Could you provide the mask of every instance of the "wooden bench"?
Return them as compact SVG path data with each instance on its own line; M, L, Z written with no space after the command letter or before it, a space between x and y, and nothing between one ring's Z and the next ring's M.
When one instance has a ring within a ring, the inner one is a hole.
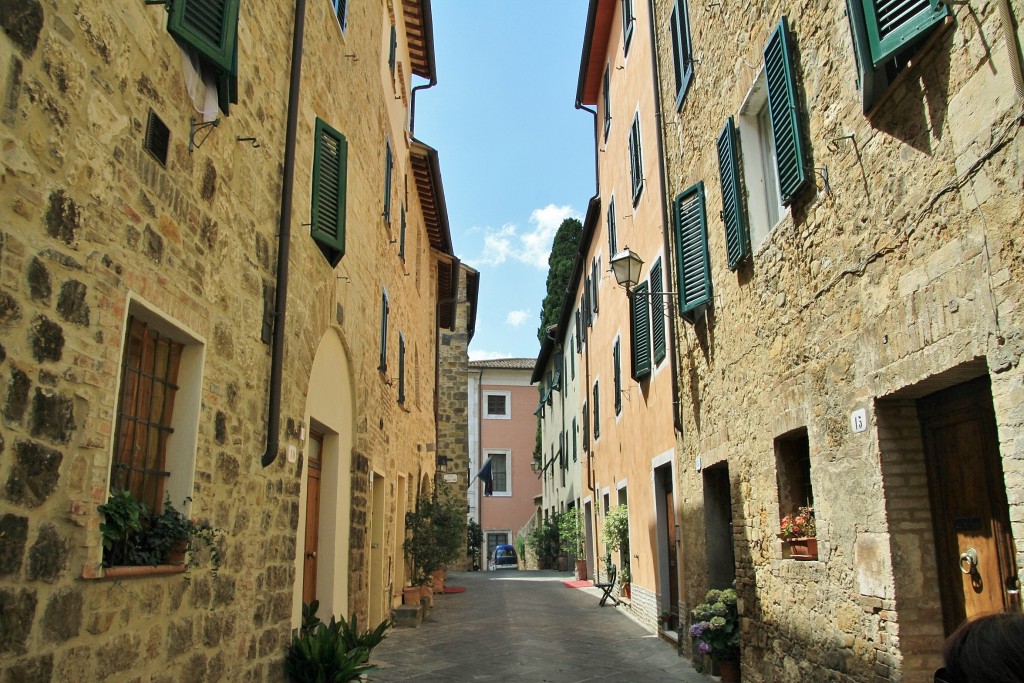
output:
M614 565L609 565L607 582L595 582L595 587L602 589L602 595L599 602L599 606L605 606L606 602L611 600L614 607L620 603L619 599L611 594L616 582L616 569Z

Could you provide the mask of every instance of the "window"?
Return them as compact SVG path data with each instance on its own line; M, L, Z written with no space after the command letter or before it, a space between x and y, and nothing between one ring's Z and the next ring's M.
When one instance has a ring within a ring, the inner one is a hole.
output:
M740 182L736 131L733 118L729 116L717 140L717 146L723 207L721 216L724 223L728 266L731 270L736 270L742 261L750 256L750 240Z
M643 190L643 175L640 132L640 127L639 112L634 117L630 131L628 144L630 157L630 168L632 192L633 203L635 207Z
M801 428L775 438L776 470L779 504L779 522L786 516L797 513L800 507L814 508L814 501L811 480L811 469L808 434L806 428Z
M632 313L631 339L632 353L631 375L634 380L640 380L650 374L651 370L650 336L649 286L648 282L641 282L634 288L631 301Z
M390 222L391 216L392 175L393 163L393 154L390 140L387 140L385 154L385 173L384 188L383 211L382 213L384 220Z
M618 253L616 228L615 205L615 200L613 195L609 202L609 206L607 212L606 219L608 234L609 252L611 258Z
M387 342L388 330L389 302L386 290L382 292L381 307L380 332L380 341L378 370L383 373L387 373Z
M624 52L628 53L628 51L633 33L635 21L633 10L633 0L621 0L624 48Z
M511 393L507 391L483 391L486 412L485 419L511 419L510 403ZM545 389L545 398L550 402L550 388ZM548 387L550 387L550 376L548 382Z
M866 114L885 92L897 74L906 67L925 37L931 34L949 15L947 4L938 0L847 0L847 10L855 51L863 110Z
M670 19L670 29L673 47L676 106L677 112L681 107L693 75L693 64L692 49L689 25L687 0L676 0Z
M621 373L621 354L620 341L617 337L613 345L612 359L613 367L614 410L616 415L620 415L622 407L621 392L622 394Z
M511 495L511 486L509 468L510 452L506 450L504 451L485 451L485 460L489 460L491 464L491 471L493 486L493 495L499 496L503 495L506 496Z
M763 70L757 78L740 110L739 127L740 146L742 151L744 183L747 191L750 247L755 252L767 237L784 211L778 189L775 145L771 130L765 79Z
M344 255L345 249L346 176L347 172L347 142L343 135L318 118L315 125L312 197L311 236L333 269Z
M334 11L340 26L343 32L347 29L347 8L348 0L331 0Z
M606 141L607 139L612 119L610 107L610 65L606 65L606 67L603 78L602 93L602 100L604 124L604 137Z
M405 364L406 342L403 334L399 332L398 363L398 403L405 403Z
M666 342L665 305L664 299L661 293L664 292L663 283L662 261L659 257L651 266L649 278L651 295L650 299L651 319L651 338L653 362L657 364L666 357Z
M391 75L393 79L395 73L397 49L397 33L396 28L393 24L390 29L389 48L389 57L388 62Z
M595 380L593 387L593 433L595 441L600 438L600 423L599 382Z
M712 295L705 208L704 187L701 181L676 196L674 203L675 235L677 248L678 272L678 285L680 313L685 316L710 303Z
M129 306L121 363L121 373L110 475L110 490L128 490L152 511L160 511L167 497L180 508L192 494L194 459L202 381L203 347L195 338L133 302Z
M212 71L217 83L219 106L224 115L229 115L229 103L237 103L237 25L239 9L239 0L177 0L168 6L168 32L197 52L203 69Z

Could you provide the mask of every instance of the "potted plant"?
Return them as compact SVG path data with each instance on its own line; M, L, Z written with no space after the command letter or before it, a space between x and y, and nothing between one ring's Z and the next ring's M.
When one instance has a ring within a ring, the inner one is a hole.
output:
M549 569L554 566L557 555L558 535L557 525L550 519L546 519L528 532L526 540L527 546L536 559L540 569Z
M711 590L707 592L704 602L697 605L692 612L693 622L689 631L697 651L718 663L723 681L739 681L740 631L736 591L732 588L724 590Z
M577 579L586 579L587 573L586 560L584 556L585 546L585 533L583 513L580 509L575 508L560 513L557 518L559 537L565 549L575 556L575 571Z
M406 515L406 523L409 533L402 548L414 565L413 585L425 586L429 590L431 575L440 570L447 564L458 559L464 548L467 536L465 514L465 502L447 495L447 490L437 490L433 495L421 497L417 502L417 510Z
M385 620L372 631L359 632L357 618L353 613L350 621L338 621L332 616L329 624L324 624L316 615L318 601L303 605L301 627L293 632L292 642L285 654L285 668L289 681L300 683L308 681L329 681L333 683L360 680L366 672L376 668L368 663L371 651L384 639L391 624L390 620Z
M112 492L106 504L97 507L104 516L104 521L100 526L104 548L103 566L154 566L162 564L185 565L186 571L199 565L199 552L205 547L209 552L212 570L215 576L221 561L219 545L221 531L204 522L195 522L180 511L167 498L160 513L153 513L128 490Z
M787 515L782 519L778 536L783 542L783 557L798 560L816 560L818 556L814 511L812 507L799 507L795 513Z
M620 590L621 596L627 599L631 599L631 580L630 565L624 561L621 571L619 572Z
M671 612L664 610L659 613L659 623L662 630L669 630L671 626L672 616Z
M629 532L628 507L622 503L610 508L604 517L603 529L606 547L609 552L619 551L620 555L620 561L621 565L620 574L624 583L628 583L630 574L629 569Z

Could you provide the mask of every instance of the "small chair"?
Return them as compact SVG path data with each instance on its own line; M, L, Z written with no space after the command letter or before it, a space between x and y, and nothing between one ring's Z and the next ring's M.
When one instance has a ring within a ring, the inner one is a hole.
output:
M614 565L610 563L608 570L608 577L606 582L599 583L595 582L595 587L602 589L603 592L598 605L604 607L608 600L611 600L613 606L617 606L620 602L618 598L612 595L611 593L615 586L616 582L616 569Z

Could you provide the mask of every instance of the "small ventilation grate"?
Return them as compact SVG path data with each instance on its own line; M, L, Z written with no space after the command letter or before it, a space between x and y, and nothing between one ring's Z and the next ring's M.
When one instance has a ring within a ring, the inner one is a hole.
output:
M170 131L166 124L150 109L147 122L144 147L161 165L166 167L167 158L169 147L169 141Z

